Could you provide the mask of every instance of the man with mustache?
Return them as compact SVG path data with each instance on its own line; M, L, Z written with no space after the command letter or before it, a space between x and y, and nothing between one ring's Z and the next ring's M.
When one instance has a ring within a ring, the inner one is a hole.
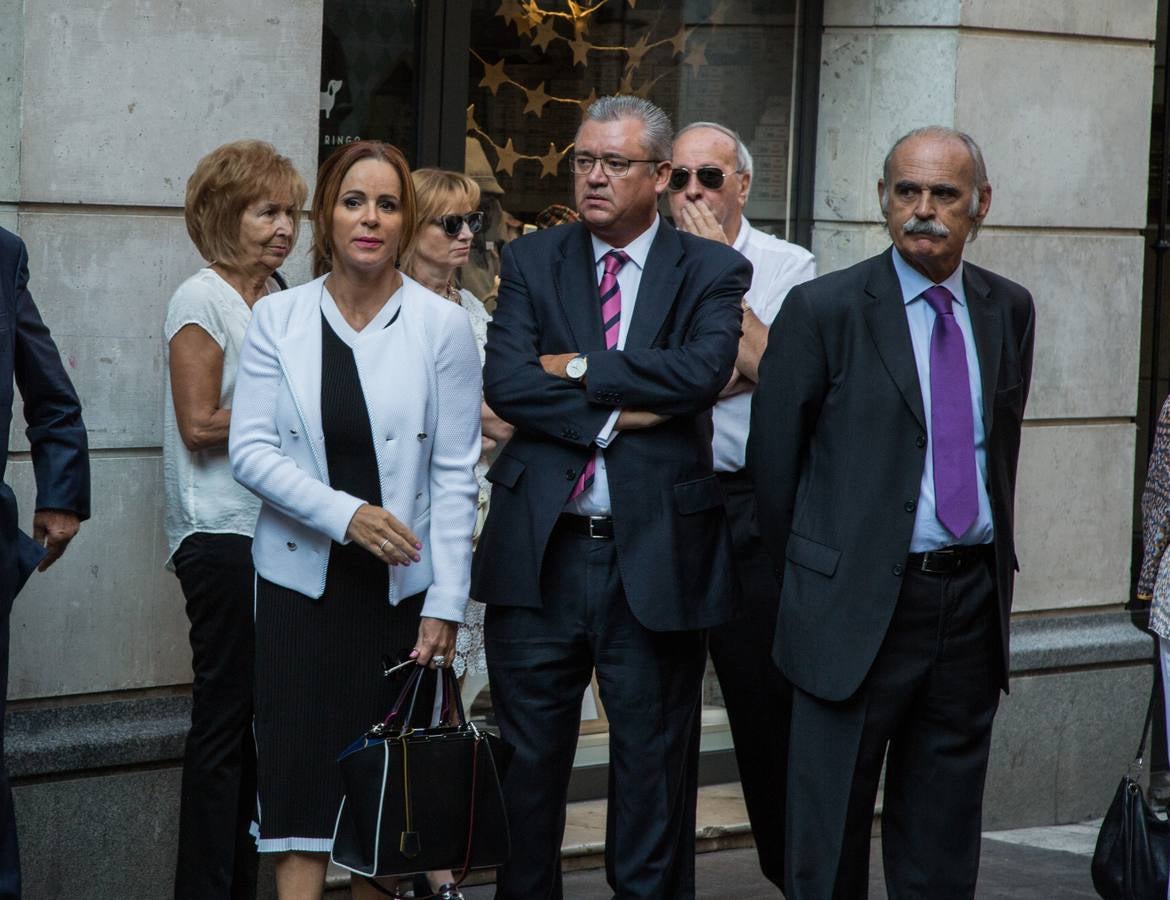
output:
M577 133L571 162L580 221L533 233L506 245L502 257L498 305L489 328L484 375L485 401L516 430L487 475L493 486L491 507L473 562L472 597L486 603L485 637L493 705L503 738L516 748L503 788L511 831L511 857L498 872L497 900L561 900L560 853L582 698L595 670L610 727L610 785L605 848L608 878L616 897L679 900L694 897L695 781L707 628L733 618L737 602L724 496L712 467L710 409L732 374L740 335L741 302L751 280L751 264L730 247L676 231L658 217L657 202L670 174L671 125L666 114L647 100L617 95L592 103Z
M893 246L878 256L794 288L777 316L760 369L748 449L762 532L783 577L774 658L794 686L789 766L786 895L789 900L851 900L867 896L870 834L879 775L887 758L881 836L890 897L957 900L974 897L979 858L982 799L992 721L1008 676L1008 632L1014 571L1013 505L1020 432L1031 373L1035 307L1026 289L961 258L989 210L991 193L981 152L968 134L933 125L901 137L887 157L877 193Z

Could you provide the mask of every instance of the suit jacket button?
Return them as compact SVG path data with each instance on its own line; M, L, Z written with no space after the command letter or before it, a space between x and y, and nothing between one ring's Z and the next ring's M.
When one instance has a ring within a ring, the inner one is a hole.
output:
M893 575L898 576L903 576L905 569L902 564L895 564L892 568Z
M286 545L289 551L294 551L297 549L297 544L293 541L288 541Z
M907 500L904 504L904 508L906 512L911 513L915 512L916 506L916 502L913 500Z
M926 445L926 437L920 434L915 438L915 443L916 447L921 448Z
M571 481L575 481L577 476L574 470L570 468L571 469L566 469L565 474L566 480Z

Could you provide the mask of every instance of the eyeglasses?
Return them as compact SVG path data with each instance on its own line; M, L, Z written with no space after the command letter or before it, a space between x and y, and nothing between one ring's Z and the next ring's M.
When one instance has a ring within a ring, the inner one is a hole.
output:
M441 226L448 237L453 239L459 236L465 223L472 234L476 234L482 229L484 221L484 213L480 209L464 215L454 214L443 215L431 221Z
M733 173L725 173L715 166L702 166L693 171L701 186L710 190L718 190L723 186L726 175ZM680 192L688 186L693 170L683 167L673 167L668 183L669 190L673 192ZM739 175L739 169L734 173Z
M571 158L571 166L575 175L582 176L587 176L592 173L596 164L600 163L605 174L614 177L623 177L627 175L632 163L645 163L658 164L662 160L648 159L630 159L619 156L596 157L588 154L582 154L572 153Z

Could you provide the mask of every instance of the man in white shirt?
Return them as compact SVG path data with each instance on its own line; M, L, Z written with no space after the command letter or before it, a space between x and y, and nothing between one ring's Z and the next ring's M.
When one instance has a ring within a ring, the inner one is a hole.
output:
M743 212L749 195L752 175L752 157L736 132L718 123L696 122L677 132L672 149L672 173L668 183L670 208L678 229L732 246L753 264L752 284L743 301L743 330L734 372L714 409L714 464L727 497L727 512L733 535L735 563L743 590L744 616L711 630L709 650L719 679L732 730L740 776L762 871L777 887L783 887L785 788L791 689L770 658L780 589L759 537L752 484L744 468L752 395L758 379L758 364L767 345L768 330L790 288L815 277L815 259L807 250L752 227Z

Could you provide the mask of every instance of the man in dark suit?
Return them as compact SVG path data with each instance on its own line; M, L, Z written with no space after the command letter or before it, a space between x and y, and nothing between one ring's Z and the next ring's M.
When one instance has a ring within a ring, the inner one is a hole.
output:
M786 897L793 900L866 897L870 830L882 761L888 751L882 823L883 856L890 897L932 899L973 897L978 867L982 797L992 721L1008 675L1008 632L1014 570L1013 502L1021 426L1031 373L1034 306L1025 288L962 260L963 247L987 214L992 193L980 151L969 135L931 126L902 137L887 157L877 192L894 246L878 256L792 289L772 328L754 401L748 457L756 486L761 529L783 577L774 658L795 687L789 767Z
M710 409L732 372L740 333L740 302L750 282L751 265L731 248L672 230L657 214L657 200L669 178L670 121L653 103L632 97L606 97L591 105L577 135L572 163L580 222L542 231L509 244L503 253L499 302L488 336L484 399L516 431L487 476L493 483L491 509L474 559L472 596L488 604L484 629L493 704L503 737L517 748L504 787L512 834L512 859L498 874L498 899L543 900L562 897L559 854L582 697L595 669L610 728L610 782L606 850L608 880L619 898L693 898L694 792L706 628L728 620L735 612L736 594L723 495L712 468Z
M53 341L28 291L27 255L23 242L15 235L0 228L0 434L4 443L0 464L0 694L0 754L2 758L4 702L6 697L9 649L9 617L14 599L34 568L43 572L59 558L89 513L89 473L86 430L82 422L80 404ZM14 380L22 398L37 487L32 539L19 528L14 491L3 481L12 415ZM5 768L0 760L0 898L20 898L20 870L11 792Z

